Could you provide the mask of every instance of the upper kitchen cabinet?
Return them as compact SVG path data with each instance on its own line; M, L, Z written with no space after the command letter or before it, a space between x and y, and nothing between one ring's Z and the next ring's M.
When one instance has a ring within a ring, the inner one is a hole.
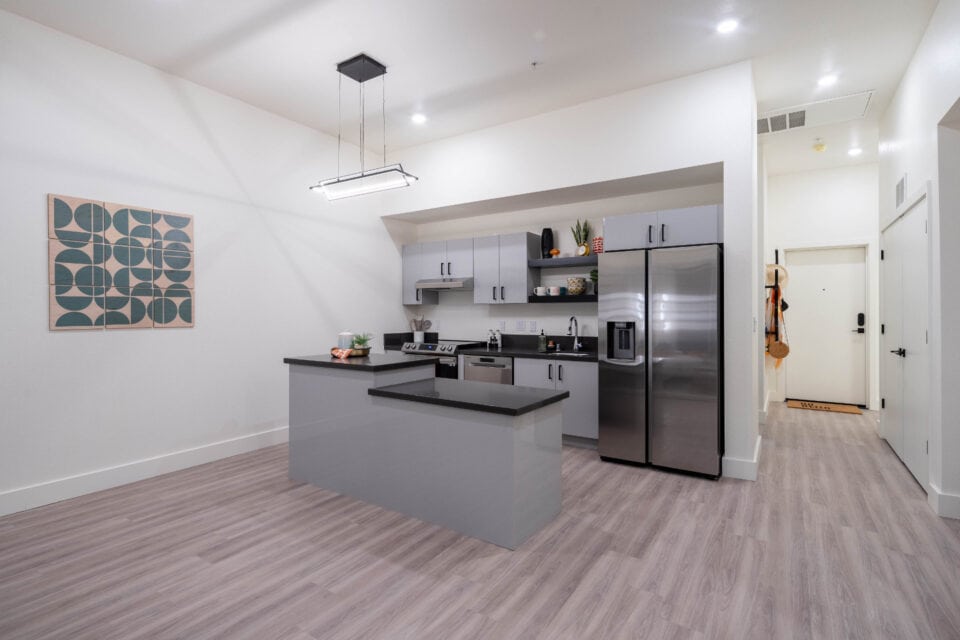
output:
M722 205L706 205L694 207L624 215L604 218L603 233L605 250L610 251L707 244L722 242Z
M472 238L430 242L421 244L421 263L424 269L422 278L445 278L449 277L466 278L474 276L474 242Z
M425 271L430 265L425 263L421 244L411 244L402 246L402 304L409 305L434 304L438 302L438 291L426 291L416 288L417 281L426 278Z
M540 279L538 272L527 265L529 260L538 257L540 237L532 233L515 233L474 239L474 302L480 304L525 303Z

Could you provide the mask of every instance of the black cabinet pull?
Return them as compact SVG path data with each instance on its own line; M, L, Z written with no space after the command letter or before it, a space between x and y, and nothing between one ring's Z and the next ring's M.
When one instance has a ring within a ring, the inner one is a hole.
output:
M562 372L562 365L558 365L558 380L562 382L563 381Z
M503 286L500 287L501 301L505 300L505 287Z
M447 262L447 276L452 275L452 264L451 262Z
M440 264L440 271L442 277L444 274L444 264L442 261Z
M648 244L652 245L653 241L653 225L648 225Z
M553 364L551 363L552 364L548 364L548 378L549 380L553 380L552 371L553 373Z
M416 291L416 295L415 299L418 301L420 301L421 291L422 290L418 289Z
M493 300L497 300L496 293L497 286L493 286L492 289L492 294Z
M665 242L665 224L661 224L661 230L660 237L661 243Z

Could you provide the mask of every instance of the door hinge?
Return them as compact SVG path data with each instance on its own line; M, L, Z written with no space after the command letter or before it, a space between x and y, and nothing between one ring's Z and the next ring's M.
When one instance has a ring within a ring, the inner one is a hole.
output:
M929 454L929 442L927 439L926 444L926 453Z
M881 409L885 409L885 398L882 398L881 401Z
M885 259L885 252L886 251L882 250L881 251L880 259L883 260Z

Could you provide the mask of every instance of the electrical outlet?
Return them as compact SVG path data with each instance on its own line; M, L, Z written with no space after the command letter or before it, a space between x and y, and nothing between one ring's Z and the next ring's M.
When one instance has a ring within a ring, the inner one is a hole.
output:
M530 320L528 324L529 330L530 332L535 333L537 332L537 321L533 320Z
M499 328L501 332L506 330L506 322L505 320L501 320L498 324L498 328Z
M525 331L526 329L526 321L524 320L517 320L516 323L516 331L521 332Z

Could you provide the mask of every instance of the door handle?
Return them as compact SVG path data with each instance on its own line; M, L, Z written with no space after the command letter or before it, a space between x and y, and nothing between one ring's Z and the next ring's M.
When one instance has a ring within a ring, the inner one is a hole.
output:
M562 372L562 365L558 363L558 381L562 382L563 381Z
M865 333L865 329L861 327L853 330L851 331L854 333L862 334Z
M652 244L653 240L653 225L648 225L648 244Z
M415 299L418 301L420 301L421 294L421 290L419 289L416 290L416 295Z
M661 231L660 236L661 243L665 242L665 223L661 223Z
M503 286L500 287L501 300L502 302L505 298L505 287Z
M906 355L906 351L904 348L900 348L896 350L892 350L889 352L897 355L901 357L905 357Z
M492 290L492 296L494 301L498 300L497 299L496 295L496 291L497 287L493 285Z
M548 378L549 380L553 380L552 371L553 373L553 364L551 363L552 364L548 364Z
M442 261L440 264L440 270L441 276L445 275L444 272L444 264Z
M452 275L452 264L451 262L447 262L447 274L448 276Z

